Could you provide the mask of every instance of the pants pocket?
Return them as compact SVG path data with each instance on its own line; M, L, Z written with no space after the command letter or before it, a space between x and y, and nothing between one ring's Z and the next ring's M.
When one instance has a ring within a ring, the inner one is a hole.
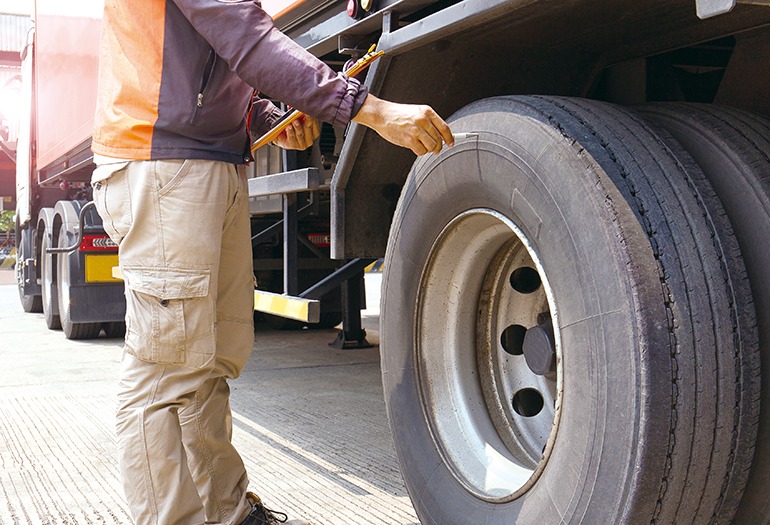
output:
M124 267L122 271L126 287L127 312L126 317L126 351L142 360L160 364L184 365L193 368L202 368L211 362L215 353L215 306L209 293L210 275L209 270L136 267Z
M157 192L159 197L162 197L175 189L189 172L193 163L189 160L161 160L153 162L153 173Z
M113 241L119 244L122 239L127 233L131 225L131 212L127 173L128 162L120 162L118 163L101 165L97 167L92 176L91 184L93 189L93 201L102 221L105 231Z

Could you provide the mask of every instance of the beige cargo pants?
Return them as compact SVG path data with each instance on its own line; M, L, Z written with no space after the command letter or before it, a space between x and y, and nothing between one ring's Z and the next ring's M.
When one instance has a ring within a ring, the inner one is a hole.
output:
M244 520L251 507L245 496L248 480L242 460L231 443L232 424L227 379L239 377L253 346L253 280L247 186L244 170L229 163L186 159L182 161L134 161L99 165L92 178L96 206L108 234L119 244L120 265L126 286L127 328L119 391L117 418L118 449L123 485L136 525L237 524Z

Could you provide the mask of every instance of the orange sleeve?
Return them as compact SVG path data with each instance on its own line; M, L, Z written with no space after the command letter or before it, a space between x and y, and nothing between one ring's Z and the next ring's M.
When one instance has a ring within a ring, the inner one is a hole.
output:
M165 0L134 2L122 0L105 2L105 4L101 42L99 74L99 88L92 148L95 153L120 158L149 159L152 151L153 127L158 118L158 105L162 73L165 17ZM135 30L143 27L141 33Z

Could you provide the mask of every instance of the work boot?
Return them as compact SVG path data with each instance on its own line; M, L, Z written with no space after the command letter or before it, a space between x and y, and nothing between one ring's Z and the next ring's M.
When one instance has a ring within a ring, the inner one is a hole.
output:
M252 503L252 510L246 518L240 525L278 525L282 524L287 525L312 525L308 522L303 520L295 519L288 521L288 516L284 513L270 510L263 505L260 498L252 492L248 492L247 497Z

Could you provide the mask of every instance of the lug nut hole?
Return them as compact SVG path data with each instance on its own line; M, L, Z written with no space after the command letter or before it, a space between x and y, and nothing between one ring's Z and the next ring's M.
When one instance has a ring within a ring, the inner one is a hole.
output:
M512 272L510 279L510 283L513 289L522 294L527 294L535 292L541 285L542 281L537 271L530 267L520 267Z
M508 354L516 356L523 355L523 346L525 335L527 330L524 326L518 325L510 325L505 329L501 335L501 344L503 348Z
M540 392L531 388L525 388L516 392L512 398L512 407L516 413L524 417L533 417L540 413L544 405L544 399Z

